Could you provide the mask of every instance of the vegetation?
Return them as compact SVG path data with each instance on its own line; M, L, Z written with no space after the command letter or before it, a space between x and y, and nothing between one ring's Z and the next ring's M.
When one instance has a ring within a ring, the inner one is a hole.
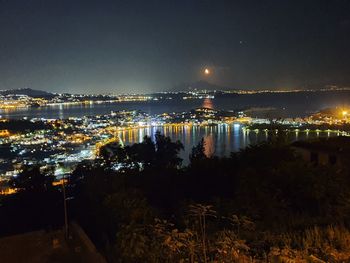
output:
M53 176L52 171L40 169L38 166L33 166L29 167L25 167L22 173L21 173L10 181L10 185L18 190L17 194L0 196L0 236L26 232L41 229L51 229L61 226L63 222L63 217L62 213L63 209L63 199L59 189L52 186Z
M0 130L6 129L13 133L17 133L32 132L38 130L42 130L51 129L48 125L43 122L39 121L35 122L32 122L28 120L8 120L4 121L0 121Z
M273 138L268 142L247 148L226 158L206 157L204 153L205 143L202 141L193 149L188 167L180 167L181 160L177 155L183 146L158 133L154 142L147 135L142 143L124 147L118 144L106 145L100 150L101 156L94 161L80 163L71 176L66 190L72 199L69 203L69 217L78 221L109 262L350 262L350 234L348 225L350 213L350 179L347 167L338 168L322 166L316 167L302 161L281 138ZM27 180L29 171L25 171L16 184L21 184L22 192L33 193L33 189L40 189L40 194L45 195L58 190L46 188L49 177L39 176L40 170L34 169L36 176L32 176L35 187L31 187ZM8 204L14 200L2 200L3 204Z

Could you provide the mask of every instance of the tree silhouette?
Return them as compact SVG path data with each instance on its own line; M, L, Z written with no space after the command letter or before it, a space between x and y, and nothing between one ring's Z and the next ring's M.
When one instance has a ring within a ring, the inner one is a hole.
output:
M127 155L125 150L123 146L118 142L111 142L101 147L99 153L100 157L105 161L107 165L109 165L113 162L125 162Z
M9 183L11 187L17 188L23 191L30 191L41 192L46 191L52 188L52 183L54 179L54 177L51 170L47 173L44 173L41 171L39 166L34 166L30 167L28 166L23 169L23 170L17 177L13 177L10 181Z
M182 162L182 159L178 157L179 152L184 148L182 143L180 141L172 142L170 138L163 135L158 131L157 131L155 135L156 157L155 165L160 168L175 168L179 166Z
M144 136L143 142L134 144L134 145L125 148L130 161L136 163L140 163L144 169L153 168L160 170L170 168L176 168L182 163L182 159L178 157L179 152L183 149L182 143L178 141L172 142L170 138L162 135L158 130L155 135L155 139L154 143L149 136Z
M126 151L130 160L131 161L137 163L141 163L144 168L149 167L153 164L156 157L156 150L155 145L151 138L148 136L144 136L143 141L140 143L133 144L132 146L128 146L126 147Z
M191 153L189 157L191 164L193 163L207 158L207 156L205 154L205 142L203 137L198 144L192 148L192 149Z

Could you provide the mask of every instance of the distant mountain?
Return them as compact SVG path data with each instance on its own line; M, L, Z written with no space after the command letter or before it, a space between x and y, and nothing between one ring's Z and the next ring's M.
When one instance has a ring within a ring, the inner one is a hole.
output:
M0 90L0 95L26 95L32 97L50 97L54 96L54 94L44 91L31 89L29 88L22 88L22 89L4 90Z
M183 83L174 87L174 90L176 91L180 91L199 90L205 90L209 91L220 90L231 90L230 88L214 84L208 82L203 80L201 80L196 82L190 83Z

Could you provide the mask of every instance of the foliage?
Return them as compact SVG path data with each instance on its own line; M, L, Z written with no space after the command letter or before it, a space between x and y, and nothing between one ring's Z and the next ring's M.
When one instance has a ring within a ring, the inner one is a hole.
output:
M100 155L107 165L107 166L114 162L122 163L124 167L130 167L147 169L151 168L164 169L170 168L175 169L181 165L182 159L178 157L179 152L184 148L180 141L172 142L170 138L163 135L158 131L155 135L155 142L149 136L145 136L141 143L136 143L130 146L122 147L119 143L115 142L110 143L103 146L100 151Z
M4 122L0 122L0 130L6 129L10 131L10 132L17 133L31 132L39 130L45 130L50 129L49 125L41 121L31 122L33 121L25 120L18 120L12 119L14 120L8 120Z
M180 167L181 161L178 155L183 146L178 142L172 142L169 138L157 133L154 141L146 136L143 142L129 146L111 145L102 151L101 158L80 163L70 177L67 191L72 200L69 205L71 217L79 222L97 246L106 256L110 262L310 262L349 262L350 240L349 236L350 200L350 179L347 167L340 169L326 166L318 167L304 162L296 154L281 138L276 138L268 142L246 148L225 158L205 157L203 140L192 151L190 164L186 167ZM43 176L37 168L24 172L20 180L22 189L45 189L47 176ZM34 179L26 183L28 178Z
M316 226L323 230L330 224L341 225L349 216L350 185L346 170L339 171L329 167L314 167L303 162L281 138L276 138L266 143L248 147L237 153L232 153L229 158L206 157L204 153L204 143L203 139L192 151L190 165L183 169L178 169L177 155L182 146L171 142L170 139L158 134L154 142L147 136L142 143L123 148L126 153L126 161L140 164L138 169L105 172L106 166L95 162L80 183L89 198L77 199L77 203L88 201L95 205L86 208L95 215L104 214L103 227L99 227L99 232L116 233L108 242L116 245L106 254L112 255L113 261L134 262L179 262L183 261L194 262L257 262L268 259L289 260L309 260L310 255L321 260L327 258L324 254L315 253L322 250L320 245L303 238ZM347 248L343 245L340 249L334 242L327 245L339 254ZM96 223L93 227L90 222L86 227L98 232ZM305 242L311 244L317 251L306 248ZM107 245L99 239L102 247ZM77 168L76 173L82 168ZM87 213L81 210L81 214Z
M52 188L52 183L54 179L54 177L51 171L42 172L39 166L31 166L33 167L26 166L20 174L10 180L9 185L14 188L17 188L24 191L46 191Z
M2 226L0 229L0 235L6 235L26 232L41 229L54 228L63 224L63 198L59 188L52 186L53 175L51 170L42 169L38 166L33 166L31 167L25 167L19 175L10 180L9 184L13 187L18 189L18 193L11 195L1 196L0 203L0 225Z
M198 144L192 148L192 149L191 153L189 157L191 164L193 164L199 161L204 160L208 157L205 154L205 142L203 138L202 138Z
M111 142L101 147L99 154L106 163L110 165L113 162L125 162L126 158L126 153L125 149L121 146L119 142Z

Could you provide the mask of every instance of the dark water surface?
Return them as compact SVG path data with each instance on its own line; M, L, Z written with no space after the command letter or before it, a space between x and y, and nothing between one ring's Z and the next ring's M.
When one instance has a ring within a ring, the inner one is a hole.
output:
M134 129L121 132L119 135L125 144L131 144L136 142L140 142L145 135L153 136L158 129L163 134L170 136L172 140L179 140L184 144L185 148L180 154L186 164L192 148L204 137L206 144L206 153L210 155L227 156L232 152L235 152L251 144L255 144L267 140L268 134L263 131L245 131L241 125L237 124L223 125L206 127L192 126L186 126L182 125L169 127L158 127ZM336 92L310 92L288 93L275 93L229 96L221 96L211 100L213 107L217 109L230 110L239 110L243 108L256 107L272 107L276 108L275 117L291 117L304 116L324 108L349 105L350 101L350 91L340 91ZM197 99L191 100L176 99L178 100L173 100L142 102L128 102L84 105L56 106L15 110L16 111L0 111L1 117L14 118L32 117L43 118L61 118L91 116L95 115L108 114L112 111L125 110L140 110L150 114L158 114L166 112L176 112L185 111L203 106L204 100ZM318 137L336 136L336 133L320 132L312 132L289 132L288 139L292 141ZM267 114L259 117L274 117Z
M268 115L260 117L295 117L304 116L324 108L340 106L350 105L350 91L336 91L332 92L309 92L287 93L269 93L245 95L231 95L219 96L211 100L215 109L230 110L238 110L253 107L275 107L276 111L273 116ZM95 115L108 114L112 111L125 110L140 110L150 114L158 114L166 112L175 112L186 111L203 106L203 100L199 99L185 100L179 99L173 100L166 100L143 102L127 102L85 105L71 105L53 106L6 111L0 110L1 117L12 118L34 117L41 118L60 118L77 117Z
M181 156L184 160L184 164L188 164L188 157L191 152L193 146L197 145L200 140L204 137L205 145L205 151L207 155L229 156L231 152L236 152L243 148L252 144L253 145L267 140L269 135L266 131L246 131L243 126L239 124L221 124L223 125L211 126L190 126L180 125L176 126L156 127L132 129L120 132L119 136L125 145L141 142L144 136L147 135L153 138L157 130L163 134L170 137L173 141L180 140L184 146L184 151L181 152ZM289 131L286 138L291 142L297 140L310 139L320 137L327 137L340 135L335 132L330 132L320 131L322 132L311 131L307 132L303 131Z

